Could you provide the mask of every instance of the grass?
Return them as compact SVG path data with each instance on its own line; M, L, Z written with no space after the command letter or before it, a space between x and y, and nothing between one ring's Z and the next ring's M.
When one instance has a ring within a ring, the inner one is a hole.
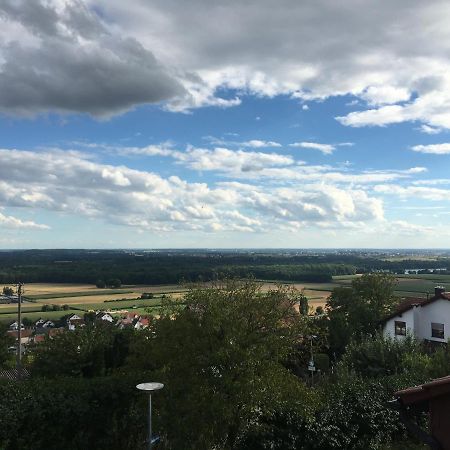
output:
M35 312L27 312L21 317L30 319L32 321L36 321L40 318L52 320L57 320L64 316L68 314L76 314L80 315L81 312L78 310L74 310L71 309L63 311L57 311L41 312L43 311ZM17 319L17 313L13 314L0 314L0 322L11 322Z
M161 305L161 298L153 299L145 299L145 300L138 298L139 299L119 301L110 302L92 303L88 304L84 303L76 304L70 304L71 307L77 308L85 310L96 310L103 309L107 310L111 309L112 310L127 309L137 305L138 308L145 307L150 307L157 306Z
M56 293L44 294L26 295L27 298L38 300L45 299L54 299L75 297L100 296L119 294L126 294L133 293L133 291L125 290L99 290L95 291L83 291L62 293L60 292Z

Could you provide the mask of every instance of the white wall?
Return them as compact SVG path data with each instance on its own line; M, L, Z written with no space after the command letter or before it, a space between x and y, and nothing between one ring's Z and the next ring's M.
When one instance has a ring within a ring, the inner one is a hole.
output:
M395 333L395 321L401 321L406 322L406 330L407 334L415 335L414 318L415 312L413 309L409 309L409 310L390 319L386 322L383 328L383 333L385 337L397 338L401 339L405 337L400 335L396 336Z
M442 299L440 299L426 305L414 307L411 309L388 320L383 327L383 333L385 337L393 337L401 339L405 336L395 336L395 321L402 321L406 322L406 326L407 332L415 336L419 339L425 339L437 342L446 342L450 337L450 301ZM444 339L435 338L431 336L431 322L444 324Z
M419 308L420 320L420 326L418 332L418 337L421 339L426 339L438 342L446 342L450 337L450 301L442 299L440 299ZM432 322L444 324L444 339L435 338L431 337L431 324Z

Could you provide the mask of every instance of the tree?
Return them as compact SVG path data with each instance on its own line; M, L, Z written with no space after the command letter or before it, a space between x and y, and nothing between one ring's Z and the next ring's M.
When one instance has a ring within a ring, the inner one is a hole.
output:
M116 278L112 279L109 279L106 284L108 287L115 288L120 288L122 284L120 279Z
M119 330L106 324L99 324L95 326L89 326L77 329L72 332L66 332L58 334L51 339L47 339L37 347L31 369L34 375L49 377L65 376L84 377L89 378L108 374L115 369L123 365L128 354L128 348L133 335L132 330Z
M294 307L299 293L282 287L268 293L262 293L258 284L253 282L240 283L231 281L223 285L216 285L208 289L192 288L185 297L185 307L180 307L179 302L168 300L159 319L153 321L150 330L136 334L137 341L133 347L129 362L130 368L148 371L149 376L162 381L167 388L159 400L162 404L160 412L169 448L245 448L239 446L251 424L257 424L262 415L271 416L277 406L291 401L304 416L312 404L306 386L286 368L285 363L304 333L304 318L297 313Z
M327 302L329 322L330 346L333 351L339 354L343 352L346 346L352 338L357 339L364 335L375 333L379 326L380 322L393 308L396 302L394 294L395 278L391 275L382 273L365 274L352 282L351 287L343 287L335 288Z
M309 312L308 298L302 293L299 300L299 308L300 314L307 316Z
M6 333L7 329L6 325L0 322L0 368L6 367L11 360L11 354L8 348L14 344L14 340L11 336Z
M3 286L3 295L8 296L12 296L14 295L14 291L13 288L5 286L4 288Z
M97 279L96 286L98 288L105 288L106 286L106 284L104 280L100 279L98 281Z

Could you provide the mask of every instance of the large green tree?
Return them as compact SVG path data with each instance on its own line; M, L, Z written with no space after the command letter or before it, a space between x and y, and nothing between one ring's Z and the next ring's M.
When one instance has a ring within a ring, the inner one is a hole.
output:
M396 281L392 275L383 273L375 273L373 274L366 274L354 280L350 287L343 287L335 288L328 300L327 305L329 321L329 336L331 350L337 353L342 353L351 339L357 339L365 335L374 333L379 328L380 322L394 307L397 301L394 292Z
M149 378L163 382L167 386L158 401L161 406L160 415L166 435L164 440L170 448L193 448L200 449L223 448L239 448L249 429L259 423L262 416L269 417L289 403L289 408L296 411L295 415L304 415L314 407L314 392L309 392L303 383L286 368L285 363L304 333L304 320L294 308L298 293L281 287L268 293L261 292L259 284L251 282L244 283L230 282L225 285L216 286L206 289L192 289L185 297L185 307L171 301L159 320L155 320L148 331L139 334L140 339L134 348L129 363L131 368L148 371Z

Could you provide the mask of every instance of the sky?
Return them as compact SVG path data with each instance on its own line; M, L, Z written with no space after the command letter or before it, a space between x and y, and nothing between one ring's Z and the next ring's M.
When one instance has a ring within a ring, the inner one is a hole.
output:
M0 248L450 248L450 4L447 0L397 0L245 0L151 0L0 0Z

